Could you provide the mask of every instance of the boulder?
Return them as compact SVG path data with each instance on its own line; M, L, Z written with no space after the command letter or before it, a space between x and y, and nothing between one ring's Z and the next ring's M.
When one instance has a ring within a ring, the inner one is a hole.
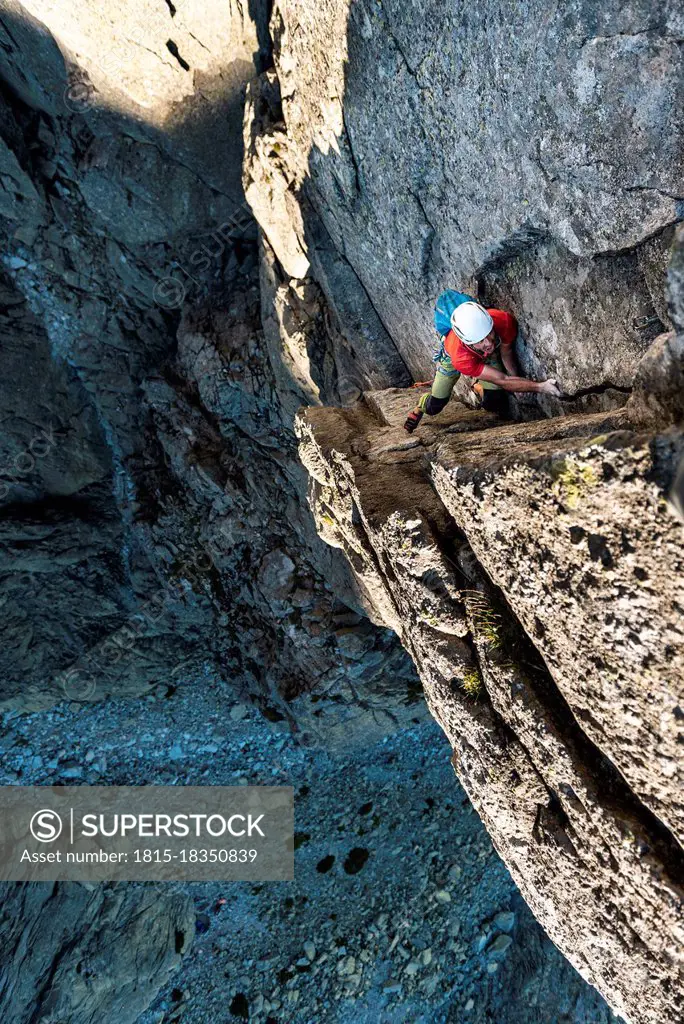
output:
M72 1024L133 1024L150 1004L191 947L195 926L195 913L191 899L183 894L168 894L150 886L29 883L4 885L0 930L2 937L2 984L0 988L0 1007L4 1019L17 1023L68 1021Z

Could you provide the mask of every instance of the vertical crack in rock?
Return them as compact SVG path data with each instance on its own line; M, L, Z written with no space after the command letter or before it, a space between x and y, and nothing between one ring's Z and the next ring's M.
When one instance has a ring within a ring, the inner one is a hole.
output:
M682 841L684 823L678 765L679 739L673 709L679 704L684 639L674 609L683 604L680 526L669 513L657 486L649 481L656 462L645 439L629 434L617 434L569 452L497 462L494 451L478 466L476 453L456 444L444 444L434 465L436 487L489 574L502 587L529 635L534 636L535 624L541 623L536 643L558 685L593 741L611 758L639 797ZM500 520L506 524L505 542L497 538ZM658 585L638 581L637 568ZM676 458L677 438L670 459Z

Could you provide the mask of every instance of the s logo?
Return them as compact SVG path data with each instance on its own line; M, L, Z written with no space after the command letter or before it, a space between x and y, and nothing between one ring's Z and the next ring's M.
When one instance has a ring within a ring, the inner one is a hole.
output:
M30 824L30 830L34 838L40 842L52 842L56 840L62 832L63 824L61 819L58 813L50 809L44 809L35 813L32 818Z

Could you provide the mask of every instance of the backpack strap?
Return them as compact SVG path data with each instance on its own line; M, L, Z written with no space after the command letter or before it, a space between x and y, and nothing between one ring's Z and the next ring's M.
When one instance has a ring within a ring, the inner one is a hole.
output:
M432 361L436 363L440 361L446 354L444 343L446 335L440 335L440 346L436 353L432 358Z

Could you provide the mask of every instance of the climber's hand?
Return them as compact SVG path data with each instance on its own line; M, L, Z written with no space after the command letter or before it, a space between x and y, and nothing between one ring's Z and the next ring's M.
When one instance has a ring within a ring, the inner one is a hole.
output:
M556 397L560 397L562 393L558 386L557 379L551 378L541 383L540 390L541 393L550 395Z
M409 433L413 433L422 418L423 414L422 410L418 406L410 412L404 423L404 429Z

